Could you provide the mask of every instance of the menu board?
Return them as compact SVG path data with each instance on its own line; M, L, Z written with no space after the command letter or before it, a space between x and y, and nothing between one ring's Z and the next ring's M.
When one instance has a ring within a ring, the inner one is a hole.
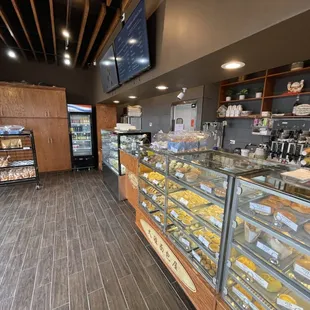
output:
M113 90L114 89L119 85L116 66L115 57L114 52L112 44L99 62L99 66L100 70L101 80L104 92L108 92Z
M148 40L145 13L144 1L142 0L139 3L128 19L125 25L116 38L114 42L119 79L121 84L127 81L140 73L150 67Z

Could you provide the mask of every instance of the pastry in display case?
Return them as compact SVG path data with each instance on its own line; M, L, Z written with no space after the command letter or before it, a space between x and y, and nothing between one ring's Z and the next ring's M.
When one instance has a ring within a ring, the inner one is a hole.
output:
M237 216L244 221L237 228L234 224L228 235L228 245L226 255L228 262L225 267L223 275L225 288L223 295L224 299L230 304L230 299L237 300L230 293L229 277L240 277L263 302L273 309L294 309L303 310L310 309L310 236L306 229L310 222L310 201L304 197L310 194L310 188L306 184L288 183L288 179L283 178L280 171L275 169L253 174L246 177L237 178L235 189L237 196L233 205L231 216L234 223ZM252 193L250 197L245 197L248 193ZM254 190L257 195L252 195Z
M168 151L153 149L148 146L141 146L139 160L139 189L142 194L148 196L149 201L153 199L154 206L158 203L158 211L149 213L153 220L163 228L163 232L187 259L195 270L214 288L219 292L222 275L221 271L224 264L227 232L231 223L230 219L226 220L230 212L230 207L233 200L234 190L233 184L238 176L260 171L260 169L267 169L263 165L238 157L216 151L194 152L185 154L173 155ZM245 191L248 197L242 196L244 200L264 198L263 191L250 189ZM249 228L247 238L253 242L258 238L260 233L258 228L257 232L252 226L246 226ZM245 222L239 215L234 222L237 232L243 232ZM226 159L230 162L231 168L226 169L224 160L218 160L218 157ZM140 205L144 201L140 198ZM233 169L235 162L237 167ZM161 164L156 166L157 162Z

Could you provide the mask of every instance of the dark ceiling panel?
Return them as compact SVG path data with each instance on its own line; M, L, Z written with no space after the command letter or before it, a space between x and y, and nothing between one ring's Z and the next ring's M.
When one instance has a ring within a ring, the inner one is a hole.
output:
M0 32L5 42L0 38L0 47L5 50L8 46L16 50L19 54L24 53L28 61L34 61L36 56L39 62L45 62L44 49L48 63L55 63L57 58L59 66L63 64L64 53L68 44L68 52L70 56L73 64L76 54L84 9L86 0L13 0L16 5L14 10L12 0L1 0L1 7L7 19L7 24L0 17ZM108 1L109 6L107 6L103 21L102 20L103 13L101 9L103 3L107 4L107 0L89 0L89 12L78 54L76 66L83 66L92 61L102 43L105 36L109 29L117 11L124 0L116 0ZM63 37L62 30L66 28L67 8L67 3L69 3L68 28L70 35L69 41ZM35 20L31 2L32 2L37 14L37 25ZM53 34L53 27L51 19L54 12L54 18L55 40ZM51 1L53 5L53 12L51 12L50 7ZM99 15L101 22L97 23ZM55 53L55 46L54 41L56 44L56 56ZM41 40L39 33L41 31ZM10 33L12 30L13 36Z

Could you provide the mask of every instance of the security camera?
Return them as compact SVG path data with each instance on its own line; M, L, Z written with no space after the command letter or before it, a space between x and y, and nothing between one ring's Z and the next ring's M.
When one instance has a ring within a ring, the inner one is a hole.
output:
M186 90L188 89L186 88L182 88L182 92L180 92L177 96L178 99L181 100L184 98Z

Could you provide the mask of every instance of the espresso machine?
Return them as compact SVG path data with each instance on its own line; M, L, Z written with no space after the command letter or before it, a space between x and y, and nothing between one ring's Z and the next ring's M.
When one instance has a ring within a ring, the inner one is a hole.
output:
M305 122L295 121L297 120L287 121L277 120L274 124L270 139L270 150L268 158L269 160L278 161L284 164L294 165L298 165L300 166L303 159L303 150L310 146L310 134L309 127L310 125Z

